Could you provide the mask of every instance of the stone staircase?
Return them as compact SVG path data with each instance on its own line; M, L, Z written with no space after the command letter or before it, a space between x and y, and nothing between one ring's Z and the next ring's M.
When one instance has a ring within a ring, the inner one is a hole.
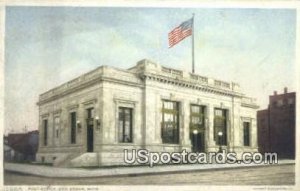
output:
M100 153L93 153L87 152L85 153L68 153L62 154L54 160L53 165L53 166L60 167L94 167L102 165L105 166L111 166L128 165L122 161L124 161L123 157L123 153L117 152L102 152L100 156Z
M81 153L80 155L71 159L69 163L71 167L90 167L99 166L99 158L98 153Z
M67 154L63 154L55 159L53 163L53 166L58 167L71 167L70 162L72 159L76 158L76 157L81 155L81 153L75 154L77 153L73 154L75 153L65 153Z

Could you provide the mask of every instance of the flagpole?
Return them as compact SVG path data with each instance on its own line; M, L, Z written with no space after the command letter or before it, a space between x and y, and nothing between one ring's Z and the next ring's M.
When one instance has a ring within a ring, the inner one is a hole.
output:
M194 56L194 18L195 14L193 12L192 23L192 73L195 73L195 64L194 61L195 63Z

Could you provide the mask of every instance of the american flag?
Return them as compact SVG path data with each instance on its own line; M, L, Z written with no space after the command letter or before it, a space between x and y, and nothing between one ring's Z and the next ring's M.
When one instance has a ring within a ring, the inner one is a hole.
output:
M193 18L190 19L182 23L177 27L171 31L168 35L169 43L169 48L170 48L175 45L182 40L187 37L191 35L192 35L193 31Z

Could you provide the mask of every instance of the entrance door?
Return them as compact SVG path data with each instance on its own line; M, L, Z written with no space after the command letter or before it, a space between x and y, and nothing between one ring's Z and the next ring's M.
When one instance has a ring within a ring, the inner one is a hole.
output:
M86 118L87 124L87 152L92 152L94 151L93 147L94 143L94 114L94 108L88 108L87 111L87 120Z
M94 136L93 131L93 120L89 119L87 121L87 152L93 152L93 140Z
M204 140L204 132L195 132L191 133L192 149L193 152L204 152L205 150L204 143L205 145Z
M205 152L205 106L197 105L191 105L190 116L190 136L192 147L192 151L195 152Z

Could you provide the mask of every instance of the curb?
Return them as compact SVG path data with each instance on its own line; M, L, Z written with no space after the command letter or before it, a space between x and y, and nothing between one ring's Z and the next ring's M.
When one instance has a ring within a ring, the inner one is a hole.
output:
M200 171L204 172L211 171L229 170L234 169L245 168L249 168L270 167L286 165L294 165L296 162L286 162L288 163L275 164L243 165L237 166L239 165L232 166L228 165L214 166L208 167L210 166L201 166L197 165L193 166L192 165L186 166L183 165L175 167L173 165L170 169L170 166L160 166L160 168L151 168L147 166L145 167L125 167L121 169L120 168L110 169L73 169L75 168L70 169L62 168L47 167L41 166L28 165L16 164L8 164L4 165L4 169L6 172L10 172L27 175L31 175L40 177L57 178L80 178L103 177L110 177L131 176L154 175L160 174L179 173L186 173ZM59 170L64 170L61 174ZM52 172L55 171L55 173Z

